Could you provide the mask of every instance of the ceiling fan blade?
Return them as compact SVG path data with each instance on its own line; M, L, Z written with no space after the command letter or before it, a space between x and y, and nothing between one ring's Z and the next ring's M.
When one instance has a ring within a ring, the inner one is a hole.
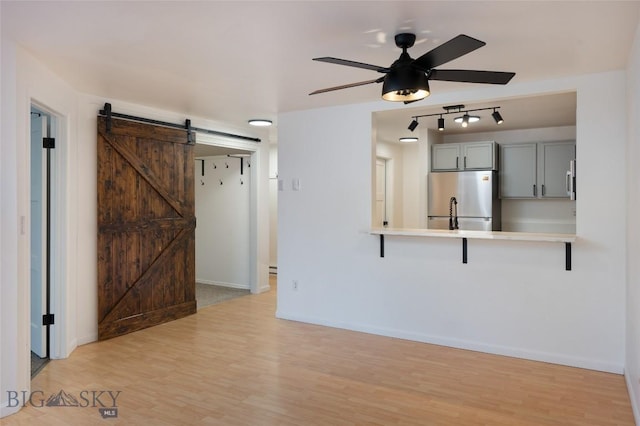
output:
M434 70L430 71L429 80L434 80L460 82L494 84L507 84L515 75L515 73L511 72L488 71L470 70Z
M338 86L322 89L316 90L308 95L312 95L322 93L354 87L365 85L373 83L379 83L383 81L385 77L381 77L381 78L354 83Z
M375 71L383 73L387 73L391 69L384 67L353 61L336 58L330 57L321 57L319 58L313 58L313 60L318 61L348 66L366 69Z
M461 34L421 56L414 60L413 66L418 68L426 72L441 65L471 52L485 45L486 43L463 34Z

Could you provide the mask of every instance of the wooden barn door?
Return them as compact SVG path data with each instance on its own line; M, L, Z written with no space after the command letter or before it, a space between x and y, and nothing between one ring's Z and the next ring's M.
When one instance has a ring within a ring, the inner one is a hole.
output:
M196 312L195 289L195 225L193 144L187 143L187 131L111 118L111 129L106 131L106 118L98 117L97 177L98 199L98 323L99 341L183 317Z

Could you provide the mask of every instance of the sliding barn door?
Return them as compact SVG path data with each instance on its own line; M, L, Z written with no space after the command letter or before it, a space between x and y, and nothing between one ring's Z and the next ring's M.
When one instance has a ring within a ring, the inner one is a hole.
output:
M195 289L195 247L194 168L193 145L188 143L186 130L175 129L111 118L111 130L106 130L106 118L98 117L97 177L98 199L98 321L99 341L183 317L196 312Z

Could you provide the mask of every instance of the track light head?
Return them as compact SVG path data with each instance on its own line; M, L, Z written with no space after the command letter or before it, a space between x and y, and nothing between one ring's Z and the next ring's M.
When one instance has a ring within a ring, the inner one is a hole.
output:
M408 127L409 130L413 132L418 125L419 124L416 118L414 118Z
M443 117L441 116L438 120L438 130L440 131L444 131L445 129L445 121Z
M496 110L493 111L492 116L497 124L502 124L504 120L503 119L500 113Z

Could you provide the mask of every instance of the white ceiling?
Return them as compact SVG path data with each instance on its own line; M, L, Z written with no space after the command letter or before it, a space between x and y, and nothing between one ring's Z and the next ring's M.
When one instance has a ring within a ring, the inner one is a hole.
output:
M468 1L163 1L150 2L128 1L44 1L0 1L2 12L2 37L13 39L80 91L224 122L248 136L275 137L275 130L253 129L245 123L250 118L268 118L277 123L277 114L288 111L379 100L381 87L375 84L310 96L312 90L376 78L378 74L372 71L312 61L314 57L331 56L388 67L400 54L392 39L397 32L415 32L419 40L409 52L414 58L461 33L483 40L488 45L440 67L494 70L516 72L513 83L624 68L638 23L639 1ZM468 84L433 81L432 92L453 91L468 88ZM502 107L507 122L523 116ZM404 128L413 112L401 117ZM527 108L531 117L536 113L531 103Z

